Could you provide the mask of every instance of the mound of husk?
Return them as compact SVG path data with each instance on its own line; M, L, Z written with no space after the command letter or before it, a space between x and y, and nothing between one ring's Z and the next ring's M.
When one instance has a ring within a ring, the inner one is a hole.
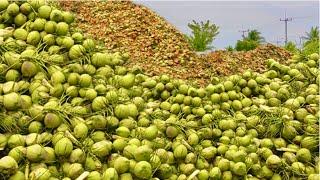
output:
M252 69L260 72L265 69L265 60L269 58L282 62L290 56L289 52L281 48L269 44L248 52L241 52L215 51L206 55L197 55L190 47L185 39L183 34L161 17L144 6L135 4L128 1L89 1L62 1L61 4L64 9L76 12L78 20L77 25L79 27L87 33L104 43L107 48L112 51L130 52L130 60L127 64L128 67L136 66L140 68L149 75L155 75L168 74L173 77L188 80L201 85L209 83L211 75L228 75L241 72L246 69Z
M219 75L230 75L236 73L241 73L245 70L249 69L253 70L257 72L264 72L266 69L266 59L274 59L279 62L286 64L287 59L291 58L291 53L284 49L271 44L265 44L267 45L262 45L253 50L245 52L246 51L232 51L232 52L224 50L219 50L202 56L203 59L211 65L212 71Z
M105 43L107 49L115 51L125 51L130 53L132 61L132 64L142 64L151 62L155 65L167 66L171 66L188 60L195 55L189 46L183 35L164 19L144 6L138 5L128 1L82 1L62 1L61 4L66 10L70 10L77 13L78 23L78 27L84 30L84 31Z

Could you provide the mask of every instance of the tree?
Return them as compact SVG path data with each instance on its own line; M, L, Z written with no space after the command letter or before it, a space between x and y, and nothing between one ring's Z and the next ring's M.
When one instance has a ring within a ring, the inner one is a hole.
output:
M234 48L230 45L225 48L227 52L228 51L234 51Z
M310 31L311 32L306 32L306 36L303 38L307 40L303 45L302 52L303 54L308 55L314 53L319 53L319 27L312 27Z
M291 41L289 41L284 47L285 49L292 53L296 53L299 52L298 47L297 49L296 44Z
M261 36L261 32L258 32L260 31L254 29L254 30L249 31L247 36L244 37L243 40L238 40L236 44L235 49L238 51L247 51L255 49L255 48L263 42L265 41L264 37Z
M247 51L255 49L259 44L257 41L252 40L248 39L243 39L245 40L238 40L236 44L235 49L238 51Z
M265 41L264 37L261 36L261 32L257 31L259 30L253 29L255 30L252 30L248 32L248 37L247 35L246 39L255 41L259 43L259 44Z
M189 23L188 26L192 31L192 35L188 36L186 36L188 41L194 50L199 51L204 51L209 50L213 48L211 45L216 36L219 34L219 28L217 25L213 24L208 20L205 23L201 21L200 23L197 22L193 20L192 23Z
M306 36L302 37L308 41L306 42L314 40L319 40L319 27L311 27L311 28L310 32L306 32Z
M309 42L310 43L305 44L302 50L302 53L305 55L309 55L313 53L319 53L319 38L318 40L314 40Z

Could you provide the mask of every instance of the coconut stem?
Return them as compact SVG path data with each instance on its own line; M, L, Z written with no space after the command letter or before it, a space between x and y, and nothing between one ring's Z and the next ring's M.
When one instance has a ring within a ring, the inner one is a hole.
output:
M87 171L83 172L78 178L75 179L78 180L83 180L87 178L87 177L90 173Z
M79 146L81 146L81 143L67 130L65 133L66 137L67 137L75 144Z
M25 179L29 179L29 163L27 160L25 170Z
M43 85L48 87L52 89L54 87L45 79L42 80Z
M199 174L200 170L195 170L188 178L187 180L191 180Z
M183 139L182 140L182 144L183 144L191 151L193 151L193 148L189 145L190 144Z
M297 151L294 149L287 148L281 147L283 148L278 148L277 151L281 151L290 152L296 153Z

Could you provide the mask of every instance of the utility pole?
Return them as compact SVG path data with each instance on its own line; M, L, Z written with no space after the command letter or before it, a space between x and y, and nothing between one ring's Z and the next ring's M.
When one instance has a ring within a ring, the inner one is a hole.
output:
M286 12L285 14L285 18L283 19L280 18L280 21L284 21L285 23L285 45L286 45L288 41L288 37L287 28L288 21L292 21L292 20L291 16L289 19L286 15Z
M303 36L299 36L299 47L302 48L303 46L305 37Z
M242 37L244 40L245 36L245 33L250 31L249 30L249 29L245 30L241 30L237 31L242 33Z

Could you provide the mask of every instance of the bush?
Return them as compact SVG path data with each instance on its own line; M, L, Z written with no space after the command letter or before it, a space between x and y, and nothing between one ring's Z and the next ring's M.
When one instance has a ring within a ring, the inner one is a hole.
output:
M228 51L234 51L234 49L231 45L229 46L228 46L225 48L227 52Z
M200 23L197 22L193 20L192 23L189 23L188 26L192 31L192 35L186 37L192 48L196 51L204 51L209 50L213 48L211 45L216 36L219 34L219 27L214 24L212 24L209 20L205 23L201 21Z
M238 40L236 44L235 49L238 51L247 51L255 49L258 45L265 41L264 37L261 36L261 32L260 32L257 30L253 30L249 31L247 36L242 39L244 40Z
M314 53L319 53L319 42L320 44L319 40L315 39L316 40L313 40L305 44L302 50L302 53L306 55Z
M292 53L296 53L299 52L298 47L297 49L296 44L290 41L290 42L287 43L284 47L285 49Z
M259 44L259 42L253 40L245 39L243 40L238 40L236 44L235 49L238 51L247 51L255 49Z

